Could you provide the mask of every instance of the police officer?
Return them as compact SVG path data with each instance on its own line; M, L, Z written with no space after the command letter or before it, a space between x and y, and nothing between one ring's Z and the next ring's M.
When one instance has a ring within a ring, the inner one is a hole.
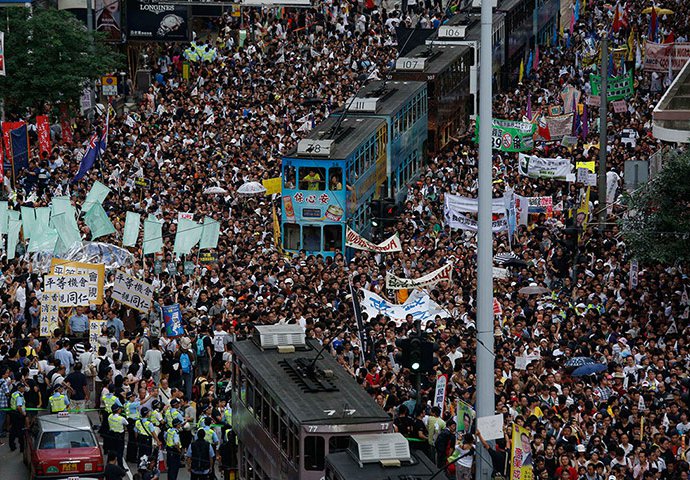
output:
M218 443L219 439L216 433L211 426L213 422L211 417L204 417L202 426L198 429L198 433L199 432L203 431L205 436L205 440L210 444L215 447Z
M124 468L124 464L123 460L125 445L125 433L128 423L127 419L120 414L122 407L115 405L112 408L112 412L108 418L108 424L111 437L112 449L116 452L118 459L118 464Z
M64 393L64 387L62 383L59 383L55 388L54 392L49 398L50 413L57 413L61 412L66 411L70 403L69 399Z
M142 407L140 414L140 418L136 419L134 423L134 429L137 435L138 451L139 457L143 457L145 454L150 460L152 451L152 442L156 442L160 448L160 443L158 439L155 435L155 426L148 417L150 412L147 407Z
M112 392L104 388L101 397L101 427L99 431L103 439L103 445L104 451L109 451L114 449L112 435L110 434L108 418L112 412L114 407L121 407L122 405L118 397Z
M184 418L181 412L178 408L180 404L179 399L172 399L170 403L170 408L166 411L165 416L165 420L168 427L172 426L174 418L178 418L182 422Z
M223 475L224 480L230 480L231 472L235 472L235 478L238 469L237 458L237 438L232 428L223 427L223 441L218 450L218 455L220 458L221 465L220 465Z
M168 428L165 434L165 440L167 459L168 480L177 480L177 476L182 462L182 446L180 441L179 432L183 423L178 417L172 420L172 426Z
M10 451L16 451L15 440L16 438L19 443L20 452L24 452L24 441L22 433L26 422L26 412L24 396L25 388L26 388L25 384L21 382L17 384L16 389L10 396L10 413L11 425L9 437L9 441Z
M212 404L208 404L201 407L201 412L202 412L197 423L197 429L200 429L204 427L206 418L210 418L212 410Z
M127 395L127 400L124 405L124 414L128 421L127 431L128 431L127 451L126 458L128 462L135 463L139 462L139 456L137 450L138 443L136 438L135 425L136 420L138 420L140 416L139 411L140 403L134 392L129 392Z

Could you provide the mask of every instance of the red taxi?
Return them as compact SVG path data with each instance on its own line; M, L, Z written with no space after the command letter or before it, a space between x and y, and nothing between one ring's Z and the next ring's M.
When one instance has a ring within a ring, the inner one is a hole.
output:
M30 468L30 478L34 480L45 479L65 479L77 477L81 479L90 478L102 478L104 474L104 458L90 421L86 414L56 414L38 416L32 426L26 433L25 440L24 462Z

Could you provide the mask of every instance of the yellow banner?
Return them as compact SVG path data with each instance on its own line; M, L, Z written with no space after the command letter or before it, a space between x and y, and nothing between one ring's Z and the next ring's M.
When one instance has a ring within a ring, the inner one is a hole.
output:
M511 480L533 480L533 458L531 450L530 438L530 434L528 430L513 423L513 429L511 445Z
M589 206L590 192L590 187L588 187L580 205L577 211L576 222L576 226L579 232L578 235L578 243L580 242L584 233L587 228L590 212Z
M266 189L265 195L270 195L278 193L279 194L282 192L281 181L280 177L271 178L262 180L262 184Z
M59 275L88 274L91 282L95 282L97 289L97 299L91 303L99 305L103 303L103 294L105 275L105 264L97 264L62 260L54 258L51 261L51 265L50 274Z
M274 243L275 247L279 250L281 250L281 237L280 226L276 209L273 203L272 210L272 214Z
M595 161L585 161L583 162L576 162L576 168L585 168L594 174L596 169L595 165Z

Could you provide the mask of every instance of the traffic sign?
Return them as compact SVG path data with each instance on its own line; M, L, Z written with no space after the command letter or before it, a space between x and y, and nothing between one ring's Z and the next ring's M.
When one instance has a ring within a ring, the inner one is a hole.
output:
M102 76L102 92L104 96L117 96L117 77L113 75Z

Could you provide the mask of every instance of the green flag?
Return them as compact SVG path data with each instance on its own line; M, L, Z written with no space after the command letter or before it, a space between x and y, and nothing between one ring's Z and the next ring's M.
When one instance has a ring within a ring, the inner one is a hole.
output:
M13 210L9 210L7 211L8 221L8 226L9 224L9 220L20 220L20 212Z
M144 221L144 232L143 247L144 255L160 252L163 247L162 224L163 223L151 215Z
M36 214L34 208L26 207L21 207L21 216L23 225L24 237L26 239L30 239L35 228L36 220Z
M36 219L32 233L32 236L28 248L28 252L53 252L55 248L58 238L57 232L52 226L50 221L51 209L50 207L40 207L35 209L35 213Z
M533 140L533 136L536 129L536 125L529 122L524 122L507 120L492 118L492 149L509 152L520 152L532 150L534 145ZM479 138L479 116L475 124L475 135L473 140L478 144Z
M22 223L19 219L10 218L8 224L7 249L7 257L9 261L15 258L16 248L19 239L19 235Z
M183 218L178 222L174 245L174 252L183 255L189 254L191 250L200 240L202 232L202 227L196 221Z
M141 214L127 211L126 215L125 224L123 234L123 240L122 245L125 247L132 247L136 245L138 238L139 234Z
M76 212L73 206L69 205L65 207L65 211L58 213L53 212L51 216L51 222L56 231L65 250L71 248L74 244L81 243L81 236L75 218Z
M88 212L95 203L102 204L105 199L111 190L105 185L98 181L95 181L87 195L85 200L82 206L82 212Z
M68 210L68 208L72 206L71 203L70 197L66 196L58 196L52 198L51 205L51 213L53 216L64 212Z
M607 100L610 102L631 97L634 93L634 84L633 71L631 70L626 74L614 77L608 77L607 84ZM596 96L600 96L601 82L601 75L594 74L590 74L590 83L592 91L592 95Z
M0 201L0 235L7 234L8 228L8 218L7 214L8 208L8 201Z
M206 216L203 223L203 227L201 231L201 236L199 245L199 249L212 249L216 248L218 243L220 231L220 223L212 218L207 216Z
M100 203L94 203L85 215L84 220L91 231L91 237L92 241L100 237L112 234L116 231L106 212Z

